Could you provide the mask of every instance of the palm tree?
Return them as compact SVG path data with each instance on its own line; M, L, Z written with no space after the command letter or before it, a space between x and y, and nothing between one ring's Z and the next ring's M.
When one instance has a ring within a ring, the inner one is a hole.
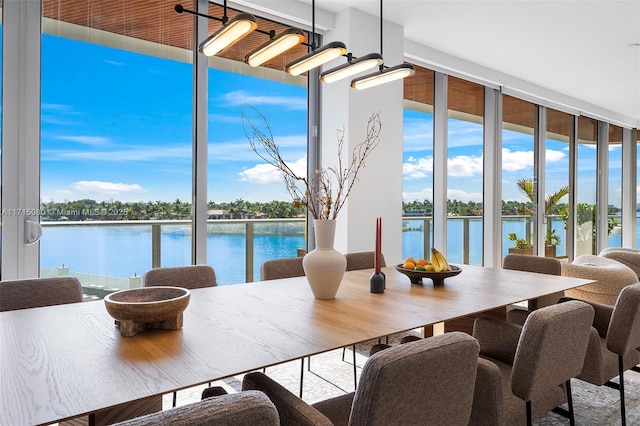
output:
M549 215L551 210L563 197L569 193L569 186L564 186L555 192L546 196L545 203L545 216ZM517 181L517 185L520 191L530 200L532 204L536 204L536 193L535 195L533 180L523 178ZM528 214L534 214L529 209Z

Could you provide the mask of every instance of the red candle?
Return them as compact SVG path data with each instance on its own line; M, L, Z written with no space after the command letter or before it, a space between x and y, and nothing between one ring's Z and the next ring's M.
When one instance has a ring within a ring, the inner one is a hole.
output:
M381 264L381 217L376 218L376 235L375 258L374 262L375 264L375 272L379 274L381 267L380 262Z

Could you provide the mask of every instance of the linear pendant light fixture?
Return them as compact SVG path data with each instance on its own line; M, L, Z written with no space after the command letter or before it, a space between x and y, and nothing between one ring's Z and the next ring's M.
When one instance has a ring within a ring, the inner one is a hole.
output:
M218 30L212 34L199 45L199 51L208 56L213 56L228 47L237 42L252 32L257 28L256 18L252 15L247 13L241 13L229 20L225 22L226 12L223 18L223 26Z
M381 64L377 72L353 79L351 83L351 87L361 90L376 86L382 84L411 76L415 74L415 67L410 64L402 64L387 68ZM383 0L380 0L380 53L382 56L383 44Z
M225 0L223 17L219 18L189 10L178 4L174 8L177 13L188 13L220 21L223 23L222 27L205 39L199 46L199 51L207 56L213 56L230 46L236 43L249 34L254 31L269 35L269 40L257 49L249 53L245 58L245 62L255 67L260 65L291 48L305 41L304 32L297 28L288 28L275 37L275 31L268 32L257 29L257 23L254 15L247 13L239 13L230 20L227 15L227 4Z
M311 52L285 65L285 71L290 74L296 76L322 65L347 53L346 45L344 43L337 41L331 42L324 46L316 50L315 47L316 40L315 27L315 0L312 0L312 29Z
M326 83L331 83L354 75L367 70L383 65L383 58L380 54L372 53L353 60L350 52L348 55L348 62L326 71L321 74L320 79Z
M282 53L295 46L304 42L305 40L304 32L297 28L288 28L262 45L245 56L245 63L255 67L259 66Z
M396 80L405 78L415 74L415 68L409 64L401 64L393 67L381 69L377 72L366 75L353 80L351 86L356 89L361 90Z

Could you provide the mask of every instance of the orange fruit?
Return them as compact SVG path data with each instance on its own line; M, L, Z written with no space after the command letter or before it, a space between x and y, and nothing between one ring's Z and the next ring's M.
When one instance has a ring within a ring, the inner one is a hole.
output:
M420 259L415 262L416 266L426 266L429 262L427 260L423 259Z
M414 265L416 264L416 260L415 259L411 257L407 257L404 261L404 263L413 263Z
M408 269L413 270L415 267L416 266L415 263L407 261L403 264L403 268L406 269Z

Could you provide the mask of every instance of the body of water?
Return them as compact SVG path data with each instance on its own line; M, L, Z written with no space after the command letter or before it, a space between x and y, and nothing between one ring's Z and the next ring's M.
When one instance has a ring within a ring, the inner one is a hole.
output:
M71 272L126 278L136 275L141 276L151 268L152 256L151 226L147 225L107 226L85 226L72 226L44 227L40 247L42 268L68 267ZM208 234L208 264L214 267L220 285L245 282L245 236L240 233L224 233L219 230ZM254 278L258 281L260 264L265 260L277 258L296 257L298 248L306 247L304 235L300 232L295 235L290 230L284 233L257 233L254 237ZM191 236L189 227L180 225L164 225L161 234L161 266L179 266L191 264ZM447 257L451 263L462 264L464 249L464 224L462 219L450 219L447 223ZM469 220L469 264L482 265L482 220ZM403 231L402 257L424 257L424 232L420 230ZM520 237L525 235L525 224L523 219L504 219L503 224L503 256L514 243L506 238L510 232L516 232ZM561 237L561 242L557 247L557 257L566 255L564 223L560 219L552 221L552 226ZM621 246L621 233L613 231L609 237L609 246ZM417 229L424 222L417 220L407 222L412 229ZM298 223L301 230L304 224ZM291 228L292 224L282 225Z

